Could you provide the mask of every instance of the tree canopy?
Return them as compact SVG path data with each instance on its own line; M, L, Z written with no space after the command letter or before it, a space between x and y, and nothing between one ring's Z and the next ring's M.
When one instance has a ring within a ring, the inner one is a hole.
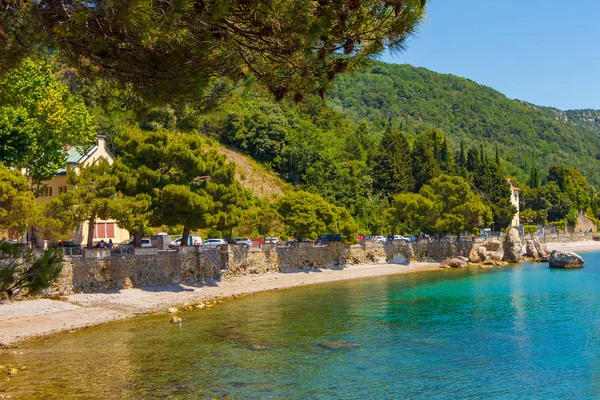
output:
M87 2L57 1L9 1L4 2L0 17L0 66L28 53L37 46L58 49L64 58L83 72L102 75L119 82L132 84L136 90L156 99L183 95L198 97L220 96L227 87L222 78L226 77L233 81L258 80L278 98L287 96L300 100L305 93L323 92L337 73L360 66L368 57L378 54L387 47L399 51L423 18L426 0L368 0L343 2L330 0L311 1L297 0L266 1L216 0L201 1L185 0L175 2L139 0Z

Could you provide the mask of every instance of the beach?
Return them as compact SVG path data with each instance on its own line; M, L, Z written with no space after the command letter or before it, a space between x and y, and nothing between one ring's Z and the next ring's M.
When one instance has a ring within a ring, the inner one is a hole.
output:
M74 294L56 299L41 299L17 301L0 304L0 347L12 347L23 341L56 333L74 330L120 320L128 319L153 313L167 313L170 307L194 306L202 302L218 299L232 299L244 295L265 291L331 282L430 271L441 271L438 263L414 262L406 265L394 264L361 265L335 269L300 270L293 272L252 275L208 282L202 285L188 285L182 284L159 287L125 289L111 292ZM186 314L178 314L185 320Z
M547 243L546 245L549 251L557 250L561 251L570 252L579 252L600 251L600 241L594 241L590 240L588 241L575 242L557 243Z

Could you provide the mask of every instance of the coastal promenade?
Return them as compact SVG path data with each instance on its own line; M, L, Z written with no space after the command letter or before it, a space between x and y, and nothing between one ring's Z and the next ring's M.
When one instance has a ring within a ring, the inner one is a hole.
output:
M368 278L428 271L448 271L439 268L439 263L425 262L412 262L407 264L365 264L328 269L314 269L235 276L218 281L210 280L198 285L187 285L183 284L113 290L96 293L82 293L69 295L54 299L40 299L9 302L0 305L0 347L17 346L19 342L56 333L88 327L114 321L127 319L154 313L167 313L169 307L178 307L182 309L204 308L208 312L221 301L234 301L238 297L264 291L346 280ZM579 251L600 251L600 241L584 241L568 243L547 243L548 250ZM169 322L169 317L165 315L165 323ZM180 315L185 323L185 313Z

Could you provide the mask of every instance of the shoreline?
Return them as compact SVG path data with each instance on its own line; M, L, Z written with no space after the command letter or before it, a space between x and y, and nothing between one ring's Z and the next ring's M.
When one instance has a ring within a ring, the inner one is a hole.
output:
M573 252L581 252L600 251L600 241L587 240L589 241L574 242L554 243L546 243L547 249L550 251L556 250L560 251Z
M408 264L367 264L335 269L319 269L301 270L234 277L219 281L208 281L192 285L178 284L158 287L136 288L94 293L80 293L56 298L46 298L0 303L0 348L11 348L33 339L43 338L57 333L76 330L116 321L126 320L150 314L167 314L169 308L179 306L181 312L203 302L213 302L218 299L235 299L239 296L253 294L266 291L351 280L372 278L432 271L443 271L439 263L423 262L412 262ZM556 250L571 252L600 251L600 241L584 241L580 242L552 243L546 244L549 251Z
M179 284L159 287L123 289L109 292L73 294L55 299L46 298L8 302L0 304L0 348L18 347L20 343L54 334L157 313L167 314L169 308L187 304L188 309L194 305L218 299L229 298L273 290L359 279L398 275L431 271L443 271L438 263L420 262L412 262L406 265L396 264L373 264L353 266L337 269L298 270L293 272L282 272L234 277L221 281L208 281L204 283L192 285Z

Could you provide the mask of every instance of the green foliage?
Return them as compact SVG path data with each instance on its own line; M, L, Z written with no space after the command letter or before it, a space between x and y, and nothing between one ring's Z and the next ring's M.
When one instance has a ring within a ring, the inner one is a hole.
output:
M472 231L476 228L485 227L491 223L492 219L492 214L490 208L484 204L480 197L474 194L469 184L464 178L443 174L433 179L421 189L420 195L438 204L440 217L436 221L434 227L436 231L457 234L463 231Z
M388 198L396 194L412 191L414 187L414 182L411 164L411 157L410 148L407 140L403 133L398 130L393 130L389 126L382 137L378 152L374 155L373 169L372 173L373 179L373 187L377 191L384 197Z
M5 229L14 229L20 233L24 233L36 218L37 207L34 196L26 179L18 170L9 170L0 163L0 228Z
M441 203L435 201L431 199L415 193L407 193L405 194L400 194L394 197L395 215L398 223L406 225L410 233L431 232L436 222L440 215L440 211Z
M35 186L42 181L51 179L64 164L66 156L63 150L64 144L83 146L89 146L93 144L95 136L95 128L92 119L82 99L70 93L67 87L61 84L53 74L48 63L25 59L19 67L6 74L0 82L0 162L12 167L23 166L27 168L27 175Z
M538 230L538 226L536 225L524 225L524 233L536 233Z
M360 71L342 75L335 79L329 102L330 106L354 120L367 122L381 132L389 121L396 125L403 123L407 131L416 133L432 128L437 128L443 131L451 142L477 148L483 143L487 149L491 144L498 147L506 173L524 182L529 178L531 167L536 165L545 170L553 165L560 164L578 169L596 186L600 185L600 176L597 172L600 166L600 129L582 131L576 121L565 123L553 113L549 115L541 107L529 105L508 98L494 90L469 80L451 75L445 75L407 65L395 65L372 62L370 66Z
M20 294L27 295L36 295L41 293L45 289L49 288L59 275L62 269L62 252L52 249L46 250L40 257L36 257L33 250L26 250L19 246L4 241L0 241L0 298L7 296L9 298Z
M433 130L433 131L424 132L419 135L415 141L412 153L412 167L415 184L415 190L419 191L422 187L439 173L438 163L436 161L436 157L439 157L439 152L436 148L437 138L437 131Z
M522 197L523 205L522 209L531 209L538 212L543 212L547 215L547 219L550 223L564 219L572 207L572 203L568 196L560 190L560 188L556 182L549 182L544 186L533 189L525 190Z
M56 47L70 64L89 74L104 76L124 84L131 84L148 98L157 101L167 98L186 96L191 99L223 98L231 87L226 81L259 81L278 98L288 96L299 100L303 94L325 90L337 74L362 65L367 58L377 55L387 47L400 52L406 39L414 33L424 14L426 0L393 1L365 0L358 2L255 1L251 2L230 0L208 1L182 0L174 2L164 2L131 0L100 2L36 2L11 0L4 6L13 17L0 18L0 32L34 33L22 41L3 37L0 43L0 65L39 46Z
M334 206L328 203L319 195L303 191L298 191L289 193L278 201L276 206L277 210L284 220L288 235L299 238L310 238L314 239L323 234L328 233L341 233L346 243L354 243L359 230L357 225L348 211L343 208Z
M110 216L111 202L117 198L116 187L119 182L118 177L112 173L110 164L106 159L101 158L88 165L80 167L77 171L72 171L68 176L68 183L75 186L75 188L60 196L64 197L63 207L67 201L70 203L72 212L76 221L81 222L88 221L88 237L87 247L92 249L93 243L95 222L97 218L106 219Z
M189 231L214 227L221 230L231 229L241 221L242 208L245 202L245 195L241 187L234 179L235 168L233 164L226 162L225 157L212 150L206 141L196 134L186 134L163 130L146 132L136 127L130 127L125 130L123 135L117 138L116 143L122 156L115 164L114 169L122 197L117 203L126 209L137 208L146 219L124 222L130 227L139 230L149 222L155 225L184 225L184 243ZM114 214L123 220L122 212L117 210Z

